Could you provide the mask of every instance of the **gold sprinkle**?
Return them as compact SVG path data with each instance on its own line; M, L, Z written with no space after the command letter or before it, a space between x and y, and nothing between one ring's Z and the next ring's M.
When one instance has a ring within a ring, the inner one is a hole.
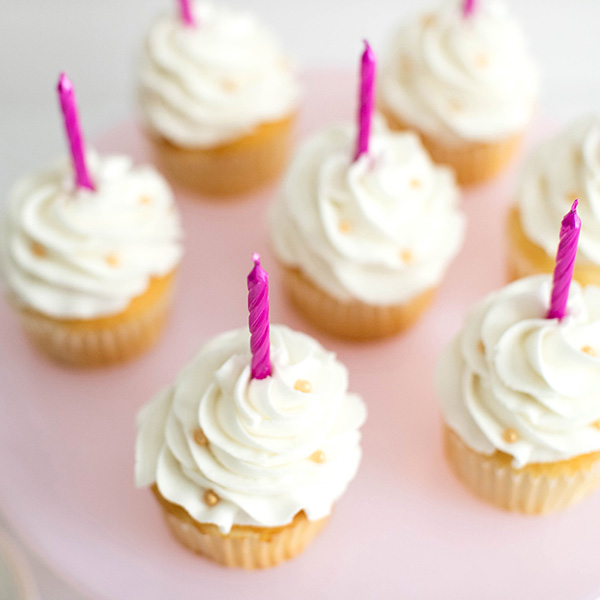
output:
M454 112L462 112L463 110L463 105L461 101L455 98L451 98L449 102L450 109Z
M294 389L300 392L305 393L310 393L312 389L312 387L311 383L307 380L302 379L298 379L295 383L294 385Z
M208 440L206 436L201 428L198 428L194 430L193 435L193 439L195 443L201 446L205 446L208 445Z
M508 428L503 432L502 436L503 440L508 443L514 443L519 440L519 435L517 431L512 428Z
M581 348L581 352L593 357L597 356L597 354L593 347L586 345Z
M38 242L33 242L31 245L31 250L34 255L39 258L45 258L47 255L47 251L45 247L41 244Z
M567 193L567 197L569 204L572 204L575 200L580 198L582 196L577 192L576 191L574 192Z
M409 249L402 249L400 252L399 257L400 255L400 260L405 263L409 263L412 262L413 258L413 254L411 250Z
M423 27L427 28L432 26L436 21L436 16L433 14L427 14L422 17L422 23Z
M234 92L238 89L238 85L235 81L231 80L223 80L221 84L223 89L228 92L232 93Z
M219 496L212 490L207 490L204 494L203 500L207 506L212 507L216 505L219 501Z
M352 232L353 230L353 225L351 221L345 219L345 220L340 221L339 225L339 229L342 233L347 234Z
M419 179L415 178L414 178L410 180L410 187L414 189L418 189L422 187L422 183Z
M321 464L325 462L326 461L326 457L325 453L321 450L318 450L313 453L310 458L313 462Z
M600 430L600 420L593 422L592 427L593 427Z
M486 68L489 64L489 57L488 55L484 53L480 53L475 57L475 61L478 67L482 68Z
M118 255L114 253L110 253L112 254L107 255L105 261L106 259L107 264L112 267L116 267L119 266L120 262Z
M139 203L143 205L148 205L152 203L152 201L150 197L146 196L141 196L139 200Z
M483 354L485 353L485 348L484 344L482 340L479 340L477 346L478 351Z

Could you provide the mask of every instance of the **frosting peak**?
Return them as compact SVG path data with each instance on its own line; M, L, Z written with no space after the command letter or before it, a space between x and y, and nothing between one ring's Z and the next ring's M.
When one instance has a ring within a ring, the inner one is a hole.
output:
M567 316L562 320L544 318L550 301L551 276L541 275L519 280L479 302L470 313L463 329L444 352L436 373L436 385L445 421L474 450L486 454L499 450L512 456L515 467L533 463L561 461L600 449L600 430L596 425L600 415L600 288L591 285L583 289L573 281L569 298Z
M299 150L285 178L281 194L270 215L271 233L277 255L284 264L299 268L322 288L341 300L358 299L369 304L379 305L400 303L437 284L462 243L464 232L464 219L458 208L458 192L450 169L433 165L414 133L391 133L380 121L374 123L369 153L352 162L355 128L348 126L333 126L316 135Z
M271 326L272 375L264 379L252 379L250 371L249 333L244 329L220 335L208 343L178 377L172 387L159 395L139 413L136 458L136 480L139 487L155 483L166 499L183 507L196 521L216 524L225 533L235 524L273 527L288 524L302 509L312 521L326 516L355 474L361 457L359 428L365 420L366 410L360 398L347 392L348 376L345 367L311 338L282 326ZM220 500L211 507L203 500L207 490L213 491ZM194 440L197 430L202 430L202 445ZM296 385L298 381L309 382L309 387ZM312 459L319 452L319 460Z
M67 160L36 175L25 178L14 187L9 200L8 213L3 224L2 249L2 270L9 288L18 301L43 313L58 318L86 319L115 314L125 309L132 299L145 291L152 276L165 276L178 265L182 252L180 241L182 234L172 194L165 180L151 167L134 165L126 156L100 156L90 151L87 156L87 163L95 183L95 191L77 188L74 183L72 168Z
M299 87L294 73L273 35L253 17L249 14L202 2L194 2L193 11L199 24L196 28L186 26L176 14L162 15L153 25L148 34L143 53L140 76L140 102L143 118L148 128L179 146L193 148L212 147L249 134L260 124L285 118L295 112L299 98Z

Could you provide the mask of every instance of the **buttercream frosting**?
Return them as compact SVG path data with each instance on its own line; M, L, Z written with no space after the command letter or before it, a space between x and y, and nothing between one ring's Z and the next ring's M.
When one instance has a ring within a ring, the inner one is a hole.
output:
M380 97L384 106L403 120L430 134L451 140L494 141L520 132L530 120L538 94L538 70L530 56L522 32L500 0L481 0L469 17L463 16L463 0L445 0L437 9L403 24L394 35L387 61L383 65L380 78Z
M96 187L94 191L76 188L70 162L66 159L42 172L25 178L16 184L10 195L7 213L2 223L1 254L3 275L12 296L21 304L55 318L86 319L115 314L125 309L133 299L147 289L151 277L164 276L176 267L182 255L181 229L171 190L165 180L150 166L135 166L127 156L101 156L89 151L86 160Z
M264 379L251 379L250 368L249 332L243 329L222 334L211 340L179 375L172 386L159 394L139 412L136 452L136 481L138 486L156 485L164 498L182 507L198 522L215 524L226 534L234 524L273 527L290 523L298 512L303 511L311 521L327 516L356 473L361 457L359 428L366 418L366 408L359 396L347 392L348 376L346 368L312 338L282 326L271 326L272 375ZM207 491L211 493L211 502L204 501Z
M468 316L463 328L443 353L436 374L436 386L445 422L475 451L488 455L499 450L513 457L513 465L518 468L527 464L553 462L600 450L600 288L595 286L581 287L574 281L570 291L567 316L562 320L544 318L550 302L552 278L547 274L518 280L477 303Z
M295 157L285 178L281 193L270 214L270 229L276 255L285 265L299 269L320 287L341 301L358 300L375 306L401 303L438 284L447 266L459 250L464 236L465 220L458 208L459 197L452 172L447 168L434 165L413 132L391 132L377 120L371 136L369 153L352 162L356 130L349 125L333 126L319 133L303 145Z
M555 136L539 145L529 158L523 170L518 191L518 204L521 223L526 236L544 250L550 257L555 257L558 238L557 226L575 198L579 199L578 212L585 225L580 234L578 249L578 261L600 264L600 121L598 117L591 116L576 121Z
M198 23L197 27L186 26L175 12L164 15L157 19L148 33L141 62L140 81L140 101L141 113L147 128L180 147L193 148L208 148L234 140L250 133L261 123L276 121L292 115L296 111L299 100L299 87L295 73L274 36L250 14L203 2L195 2L193 12Z

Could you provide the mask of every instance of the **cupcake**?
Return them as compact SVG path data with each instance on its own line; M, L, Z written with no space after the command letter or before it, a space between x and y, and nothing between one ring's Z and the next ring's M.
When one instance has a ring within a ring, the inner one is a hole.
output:
M75 170L67 159L18 182L11 192L0 238L2 273L9 299L21 318L24 328L36 345L57 361L77 366L95 366L118 362L137 356L155 342L163 328L170 303L174 276L182 254L180 226L171 191L164 179L152 167L134 166L128 156L100 156L94 152L84 153L80 132L73 134L73 112L66 112ZM72 95L72 88L66 78L61 78L61 87Z
M473 493L501 508L532 514L561 510L583 498L600 485L600 287L591 285L584 288L571 281L581 226L576 201L562 222L554 275L536 275L518 280L478 303L467 318L463 329L443 354L436 375L436 388L442 407L446 455L455 474Z
M476 3L465 0L445 0L436 10L430 11L401 26L395 35L380 80L380 108L392 128L397 130L412 129L417 131L434 161L452 166L461 185L488 181L504 168L519 146L523 132L531 118L538 94L538 72L530 56L521 31L508 13L504 4L498 0L482 0Z
M289 154L293 126L299 103L299 88L296 76L273 35L250 14L203 2L183 3L189 11L181 16L174 13L161 16L151 27L145 43L139 78L139 105L144 127L150 138L157 166L173 181L197 193L218 196L247 193L271 181L285 168Z
M139 412L136 452L136 485L151 486L173 536L187 548L227 566L251 569L271 567L298 554L324 526L334 506L357 471L361 456L359 429L366 417L366 408L359 397L348 392L348 374L346 368L312 338L282 326L271 326L259 313L258 324L253 311L268 293L263 289L263 298L251 299L250 334L246 328L219 335L207 343L168 389L159 394ZM257 261L251 276L267 281Z
M587 117L574 122L554 137L539 145L532 154L523 170L517 194L517 200L509 215L508 230L508 275L512 279L539 273L550 273L553 269L553 256L556 246L556 224L576 197L579 201L578 210L586 225L581 234L574 277L581 285L600 284L600 120L596 117Z

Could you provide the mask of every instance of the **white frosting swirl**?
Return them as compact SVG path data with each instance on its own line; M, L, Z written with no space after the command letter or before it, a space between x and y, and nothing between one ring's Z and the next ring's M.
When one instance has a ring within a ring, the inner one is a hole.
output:
M2 232L2 271L8 287L17 301L52 317L72 319L86 319L116 314L127 308L132 299L145 292L152 276L164 276L176 267L182 254L180 225L171 190L165 180L150 166L134 166L129 158L124 156L100 156L91 151L86 159L96 191L75 188L71 163L66 160L38 174L25 178L16 184L11 194Z
M139 412L136 454L136 481L138 486L156 485L164 498L182 507L198 522L215 524L226 534L234 524L273 527L288 524L302 509L311 521L327 516L356 473L361 457L359 428L366 418L366 409L360 397L347 392L348 376L346 368L312 338L282 326L271 326L272 376L260 380L250 379L249 332L243 329L222 334L208 343L178 377L172 386L160 394ZM209 489L220 497L216 506L208 506L202 498ZM295 389L296 380L307 380L313 389L306 393ZM205 446L194 441L194 435L199 427L209 441ZM316 462L310 457L319 450L325 454L325 462Z
M558 241L558 227L564 215L568 212L575 196L579 199L578 212L584 225L581 231L578 248L578 261L600 265L600 118L588 117L576 121L559 134L538 146L532 154L523 170L518 193L518 203L522 227L528 238L546 251L549 256L555 257Z
M380 93L383 104L402 119L428 133L449 139L465 139L475 141L493 141L520 132L530 120L538 94L538 72L528 52L522 32L499 0L484 0L478 2L473 14L465 18L462 11L463 0L445 0L436 11L401 26L395 35L388 59L383 68L380 79Z
M436 285L459 249L464 236L464 218L457 208L458 192L450 169L433 165L416 136L411 133L392 133L376 122L370 141L370 154L352 163L355 129L349 126L330 127L309 140L298 152L286 176L280 198L271 211L270 227L275 251L284 264L298 268L324 290L343 301L357 299L368 304L381 305L400 303Z
M444 352L436 373L436 386L445 421L475 451L486 454L499 450L513 457L516 468L531 463L553 462L600 450L600 429L594 425L600 418L600 287L589 286L582 290L576 282L572 283L568 304L568 315L561 321L545 318L551 291L551 276L541 275L519 280L492 294L477 304L467 318L464 328ZM510 443L503 435L508 428L517 432L518 440Z
M295 74L273 35L251 15L207 3L193 3L193 11L198 23L197 28L186 26L177 14L162 15L151 27L145 45L140 72L140 100L142 115L148 128L180 147L205 148L222 144L251 133L261 123L276 121L296 112L299 100L299 88Z

